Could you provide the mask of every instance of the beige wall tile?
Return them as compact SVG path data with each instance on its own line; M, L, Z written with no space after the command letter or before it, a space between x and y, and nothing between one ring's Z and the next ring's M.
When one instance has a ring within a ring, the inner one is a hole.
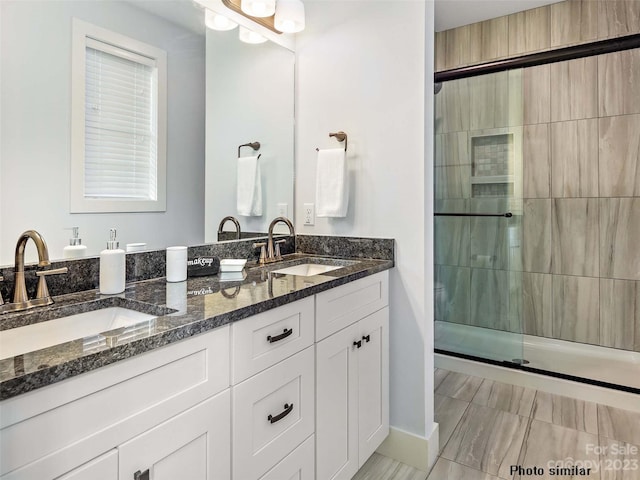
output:
M435 97L435 129L436 133L441 133L465 131L469 131L469 79L460 79L444 83L441 90Z
M499 72L492 74L479 76L469 79L470 117L470 130L476 130L487 129L505 126L509 125L509 79L508 72Z
M549 5L537 8L531 9L508 16L509 40L509 55L515 55L548 49L550 45L550 10Z
M552 280L553 298L553 338L593 344L599 344L599 282L598 278L554 275Z
M599 197L623 197L640 196L640 115L627 115L621 116L599 118Z
M598 93L599 113L601 117L614 115L633 114L640 113L640 49L634 49L598 56Z
M444 49L445 53L445 58L444 62L446 70L469 64L470 30L470 26L463 26L447 30L444 32L445 38L445 45Z
M633 280L640 280L640 250L639 246L640 232L640 198L601 198L600 203L600 273L602 277Z
M634 350L634 337L636 325L640 322L640 304L638 304L638 282L633 281L606 279L600 279L600 345L629 350Z
M523 270L529 272L550 273L551 267L551 248L552 244L551 213L551 199L525 199L523 203L522 236L522 266Z
M595 0L567 0L550 5L550 29L551 47L559 47L596 40L597 39L598 19L598 2Z
M451 132L444 134L437 134L435 137L435 156L434 160L436 166L471 165L468 149L468 139L467 132Z
M598 115L597 86L597 57L589 57L556 63L550 65L551 97L551 122L559 121L592 118Z
M507 331L511 331L510 307L509 302L510 272L505 270L496 270L481 268L472 268L470 283L470 324L481 327Z
M522 310L523 332L526 334L547 337L552 337L552 275L524 272L522 280L523 282L523 293Z
M436 72L442 71L446 69L445 64L445 32L435 32L435 44L434 53L435 57L434 62L434 67Z
M435 280L436 284L435 295L435 320L444 321L463 324L469 324L470 308L470 269L463 267L440 266L435 265Z
M550 65L543 65L524 69L523 74L523 83L524 125L530 124L547 123L550 121L551 102L550 77Z
M599 11L598 34L599 38L607 38L627 35L635 33L640 33L640 0L599 0Z
M582 120L554 123L550 125L551 178L552 196L556 198L579 197L598 197L598 119Z
M480 34L480 57L478 60L482 62L507 57L508 55L508 17L504 16L480 22L476 29L472 29L471 42L478 40L474 37Z
M526 125L523 130L523 196L526 198L546 198L550 197L550 153L549 124L538 124L536 125Z
M588 276L597 277L599 273L599 259L598 199L576 198L578 199L554 199L552 206L552 273L556 274Z
M471 194L471 185L470 181L471 173L471 165L464 166L449 166L435 167L435 177L436 181L435 188L435 195L436 199L455 199L470 198Z

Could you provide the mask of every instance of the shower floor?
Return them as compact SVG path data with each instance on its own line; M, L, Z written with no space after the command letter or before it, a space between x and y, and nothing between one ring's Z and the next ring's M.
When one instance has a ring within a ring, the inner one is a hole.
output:
M528 361L527 367L611 384L640 389L640 353L573 342L519 334L447 322L435 321L435 345L437 349L483 358L500 361L511 361L522 358Z

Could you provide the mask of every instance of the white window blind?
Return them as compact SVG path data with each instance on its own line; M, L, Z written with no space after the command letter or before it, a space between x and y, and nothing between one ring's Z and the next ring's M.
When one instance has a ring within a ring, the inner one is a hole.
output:
M85 67L85 120L84 197L91 198L145 200L156 200L158 191L158 69L155 60L87 37Z

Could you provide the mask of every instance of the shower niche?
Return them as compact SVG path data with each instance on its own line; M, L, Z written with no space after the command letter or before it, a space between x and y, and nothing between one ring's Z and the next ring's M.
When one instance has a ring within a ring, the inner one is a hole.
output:
M521 198L522 178L521 174L522 128L517 128L484 130L469 133L469 150L471 158L471 198L506 198L510 199Z

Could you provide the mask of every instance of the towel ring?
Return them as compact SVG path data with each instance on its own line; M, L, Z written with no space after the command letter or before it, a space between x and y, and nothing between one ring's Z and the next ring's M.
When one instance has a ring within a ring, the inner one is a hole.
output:
M334 137L340 142L345 142L345 149L344 147L345 152L347 151L348 139L348 138L347 134L343 131L339 131L334 133L329 133L329 137ZM316 148L316 151L319 151L319 148Z
M240 157L240 149L243 147L250 147L255 151L259 149L260 149L261 145L260 142L256 141L254 142L252 142L244 144L238 146L238 157Z

